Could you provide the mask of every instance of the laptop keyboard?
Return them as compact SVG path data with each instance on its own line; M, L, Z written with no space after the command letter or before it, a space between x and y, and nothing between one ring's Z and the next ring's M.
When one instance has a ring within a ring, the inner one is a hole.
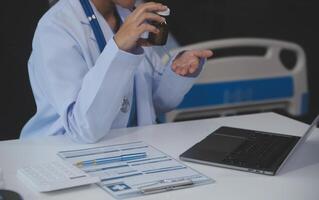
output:
M252 134L249 138L242 143L237 149L228 155L226 157L223 161L224 163L241 167L250 167L254 168L263 169L270 168L274 162L275 164L278 158L282 158L283 154L287 154L287 149L290 151L291 148L287 148L297 142L295 137L287 137L283 136L273 135L259 134L258 132L258 137Z

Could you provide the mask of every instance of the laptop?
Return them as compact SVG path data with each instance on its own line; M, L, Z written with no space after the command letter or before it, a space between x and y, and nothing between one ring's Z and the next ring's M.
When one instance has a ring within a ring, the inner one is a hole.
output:
M318 115L302 137L252 130L223 126L219 128L195 145L180 155L181 160L233 169L268 175L275 175L297 148L297 147L301 145L318 126L319 122L319 115Z

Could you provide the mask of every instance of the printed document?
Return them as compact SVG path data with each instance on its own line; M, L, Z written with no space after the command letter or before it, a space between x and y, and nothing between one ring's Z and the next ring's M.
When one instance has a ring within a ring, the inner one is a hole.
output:
M204 184L213 183L214 180L200 173L167 155L153 147L143 142L135 142L131 143L121 144L92 148L66 151L62 151L58 153L60 157L78 167L93 176L97 176L102 180L98 185L108 192L117 199L121 199L155 193L191 187Z

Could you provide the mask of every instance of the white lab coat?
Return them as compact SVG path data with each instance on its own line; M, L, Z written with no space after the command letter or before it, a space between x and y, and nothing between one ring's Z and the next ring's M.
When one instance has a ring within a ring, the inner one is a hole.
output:
M126 113L121 111L124 97L132 101L133 85L133 77L135 77L138 126L154 124L157 114L169 111L177 106L191 87L196 77L183 77L174 73L170 66L163 66L160 59L151 47L139 49L139 52L131 53L125 52L119 49L113 39L113 33L102 16L91 3L107 42L104 51L100 53L94 34L87 18L78 0L61 0L40 19L33 41L33 50L28 63L30 80L37 107L37 112L24 127L21 134L21 138L43 135L67 134L76 141L88 143L95 142L106 136L110 129L127 127L130 110ZM123 21L130 12L126 9L118 7L118 11Z

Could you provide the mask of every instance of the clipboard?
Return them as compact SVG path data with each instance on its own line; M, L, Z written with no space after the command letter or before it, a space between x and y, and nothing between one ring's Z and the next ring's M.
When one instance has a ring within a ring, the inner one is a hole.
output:
M206 184L215 183L213 179L202 174L146 143L141 141L129 143L120 144L91 148L62 151L58 152L58 156L93 176L99 177L101 181L98 185L110 194L117 199L124 199L132 197L137 197L156 193L188 188Z

